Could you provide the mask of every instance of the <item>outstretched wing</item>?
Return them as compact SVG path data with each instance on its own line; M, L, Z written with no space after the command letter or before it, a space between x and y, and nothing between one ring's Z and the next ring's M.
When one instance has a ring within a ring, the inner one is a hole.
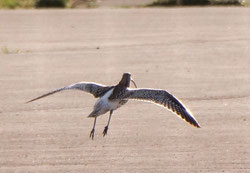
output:
M93 95L95 96L93 97L99 97L103 96L106 92L112 88L114 87L110 86L105 86L100 84L87 82L81 82L74 84L61 88L57 89L43 95L33 99L25 103L29 103L42 98L56 93L61 91L68 90L72 90L74 89L84 91L89 93Z
M123 99L135 99L145 101L150 101L168 108L170 110L175 113L183 119L192 125L196 127L200 127L200 126L190 111L175 97L169 93L165 90L144 89L127 89Z

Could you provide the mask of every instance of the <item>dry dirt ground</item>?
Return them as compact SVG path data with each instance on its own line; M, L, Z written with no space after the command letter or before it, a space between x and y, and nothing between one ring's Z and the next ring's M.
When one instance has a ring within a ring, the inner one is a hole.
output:
M92 173L107 172L111 173L124 172L189 172L250 172L250 48L250 10L246 8L231 8L224 8L112 9L68 10L30 10L0 11L0 44L1 48L0 59L0 168L0 173L57 172L85 172ZM88 138L94 119L87 118L96 99L85 93L78 91L66 91L29 104L23 104L28 100L54 89L80 81L92 81L109 85L117 84L123 72L130 72L139 87L166 89L182 100L195 116L202 128L196 129L165 109L146 102L131 101L123 107L114 112L107 137L102 137L102 131L108 120L107 114L97 119L96 135L93 141Z

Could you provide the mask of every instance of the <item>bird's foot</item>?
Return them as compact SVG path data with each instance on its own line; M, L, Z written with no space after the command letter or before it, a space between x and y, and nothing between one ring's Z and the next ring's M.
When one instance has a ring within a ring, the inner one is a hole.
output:
M106 134L107 136L108 127L109 126L105 126L103 133L103 138Z
M90 136L88 137L92 138L93 141L94 137L95 129L93 128L90 133Z

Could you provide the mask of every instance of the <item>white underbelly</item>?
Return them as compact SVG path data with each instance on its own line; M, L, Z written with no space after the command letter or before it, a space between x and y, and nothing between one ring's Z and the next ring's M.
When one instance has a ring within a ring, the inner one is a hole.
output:
M99 116L100 115L112 110L115 110L121 106L121 105L118 100L116 101L111 101L108 99L112 93L113 91L113 89L112 89L109 91L102 97L97 101L94 107L94 111L95 109L97 113L98 112Z

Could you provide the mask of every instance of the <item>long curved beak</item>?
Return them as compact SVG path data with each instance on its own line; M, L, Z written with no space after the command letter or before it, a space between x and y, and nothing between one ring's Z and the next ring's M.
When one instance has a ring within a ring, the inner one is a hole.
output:
M135 82L132 78L131 76L131 81L134 85L137 89L137 86Z

